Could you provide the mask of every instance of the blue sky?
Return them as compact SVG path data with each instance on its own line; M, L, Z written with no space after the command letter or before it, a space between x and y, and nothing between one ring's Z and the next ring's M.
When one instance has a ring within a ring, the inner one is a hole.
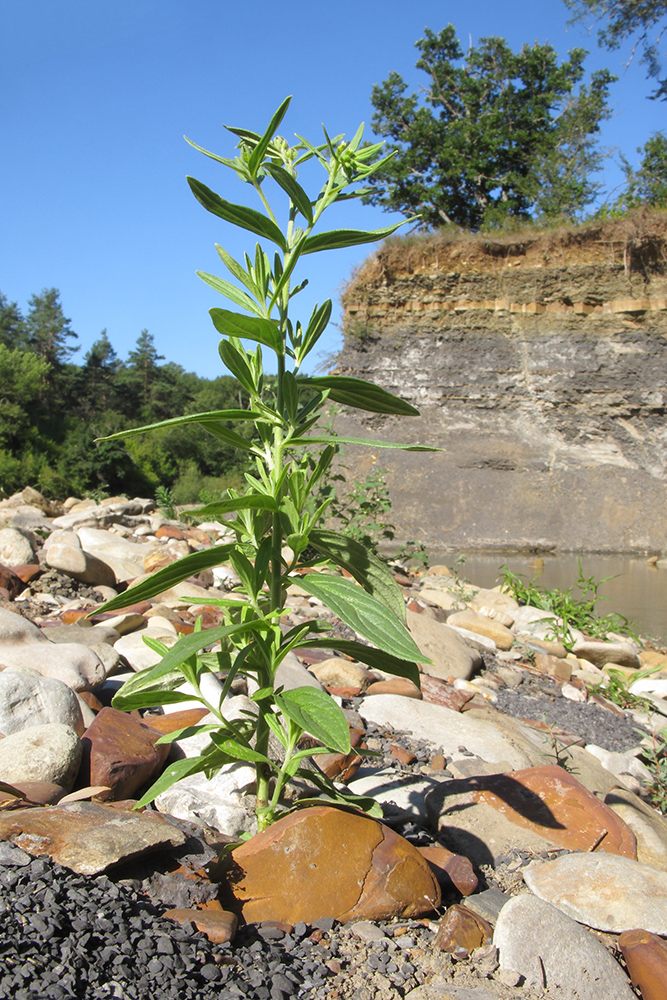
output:
M182 134L223 155L233 155L233 137L222 128L222 122L262 130L280 101L292 93L292 106L280 132L319 139L322 121L332 133L352 134L361 121L371 121L370 90L396 69L415 89L420 81L414 45L426 26L436 31L453 22L463 45L488 35L501 35L516 49L525 43L549 41L563 58L575 46L589 48L588 71L606 66L621 77L612 89L613 118L605 124L602 142L636 163L636 148L665 123L667 104L646 100L652 88L637 60L625 70L629 48L611 54L599 48L583 26L567 27L569 13L562 0L471 0L466 4L428 0L340 0L331 6L303 0L245 3L211 0L0 0L0 34L4 40L0 76L0 109L4 139L0 167L0 290L24 310L30 294L55 285L81 345L79 360L105 327L120 357L127 357L143 327L148 329L165 358L208 377L223 373L207 309L227 303L195 276L196 269L223 273L213 243L219 242L235 255L254 248L252 235L240 236L198 206L184 181L189 173L232 200L242 200L246 192L229 173L185 144ZM301 298L304 314L328 296L334 298L369 251L368 246L306 257L310 286ZM373 228L389 224L395 216L352 202L326 224ZM339 331L333 326L321 342L327 354L340 347ZM605 174L609 188L621 182L621 171L611 160Z

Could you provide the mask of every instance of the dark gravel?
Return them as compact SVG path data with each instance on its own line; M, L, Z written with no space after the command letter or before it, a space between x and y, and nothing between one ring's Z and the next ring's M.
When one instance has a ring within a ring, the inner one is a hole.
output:
M46 858L32 858L16 846L5 843L0 861L0 999L25 1000L78 998L90 1000L113 997L128 1000L234 1000L285 1000L289 998L315 998L324 981L334 975L324 963L325 950L309 936L313 929L299 924L291 934L255 926L241 928L232 945L214 945L191 925L180 926L160 916L160 911L131 889L102 876L95 878L80 876Z
M547 680L527 675L520 685L513 689L503 688L497 692L497 708L512 716L555 725L591 743L610 751L623 752L636 747L642 738L636 731L638 724L631 718L621 718L613 712L593 702L575 702L562 697L560 685Z

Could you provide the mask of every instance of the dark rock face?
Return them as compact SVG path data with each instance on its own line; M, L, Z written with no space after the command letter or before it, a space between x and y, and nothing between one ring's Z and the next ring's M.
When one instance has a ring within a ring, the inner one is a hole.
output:
M410 443L427 443L446 450L436 454L374 452L375 458L346 449L346 462L363 476L372 463L389 466L394 521L402 538L413 537L438 547L548 549L595 551L663 551L667 546L667 526L662 516L667 498L667 279L665 223L658 220L650 233L607 225L568 237L545 234L495 243L479 238L382 248L362 269L344 296L346 343L336 371L368 378L409 400L421 410L421 418L340 416L336 427L342 433Z

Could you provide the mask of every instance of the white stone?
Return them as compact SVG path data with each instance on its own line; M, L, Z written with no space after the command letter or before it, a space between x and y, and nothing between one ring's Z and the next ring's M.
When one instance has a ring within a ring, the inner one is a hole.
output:
M354 778L347 786L352 794L372 797L382 805L385 816L408 816L424 825L428 819L425 796L442 782L440 780L427 776L409 774L404 775L392 770L380 770L370 774L362 774Z
M524 881L534 893L577 921L599 930L617 933L636 928L641 928L663 936L667 934L667 873L633 860L599 851L594 853L580 853L564 855L552 861L534 861L523 869Z
M66 574L81 582L100 585L112 586L117 582L112 568L93 555L83 550L79 539L75 532L66 530L57 530L51 534L44 547L44 557L48 566Z
M478 650L469 643L454 629L425 615L407 611L408 629L423 654L433 662L423 664L424 673L443 679L460 677L468 679L483 661Z
M168 633L161 627L153 629L150 625L145 629L121 636L114 646L115 651L123 657L136 672L155 665L161 661L161 655L153 650L144 642L144 638L152 638L171 648L178 640L172 631Z
M76 731L67 725L54 723L29 728L5 737L0 743L0 780L12 784L20 784L26 782L48 782L57 784L69 791L72 787L78 771L81 758L82 746Z
M45 640L41 642L21 643L14 644L0 643L0 671L11 667L20 670L26 667L36 671L44 677L51 677L61 681L75 691L85 691L90 690L102 683L106 676L106 667L94 650L79 644L55 644Z
M76 731L77 735L82 736L84 729L84 722L77 695L67 686L56 679L43 677L35 672L17 673L9 669L0 672L0 732L7 736L30 727L56 723L67 725Z
M500 969L517 973L526 978L526 986L549 987L560 987L557 995L565 1000L635 1000L635 996L625 975L603 944L588 931L550 904L529 894L522 894L509 900L501 909L494 932L494 945L499 948Z
M89 527L81 527L77 533L84 551L93 555L111 567L118 582L127 581L144 574L144 562L146 555L153 551L154 546L133 542L123 538L118 535L106 530Z
M593 744L588 744L585 749L599 760L604 767L619 779L623 786L634 792L638 791L642 785L651 781L652 775L648 768L631 752L622 753L610 751Z
M25 534L15 528L8 527L0 530L0 563L10 568L32 563L34 558L33 553L33 548Z
M635 681L630 685L629 690L631 694L638 695L646 693L651 693L663 698L667 698L667 678L657 677L646 677Z

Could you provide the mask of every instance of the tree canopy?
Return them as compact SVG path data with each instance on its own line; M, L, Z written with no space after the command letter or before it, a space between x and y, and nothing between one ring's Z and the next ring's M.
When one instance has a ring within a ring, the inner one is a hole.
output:
M609 117L608 90L615 78L606 70L593 73L588 84L583 84L585 49L573 49L561 64L553 47L547 44L525 45L515 54L501 37L484 38L464 54L451 24L437 34L428 29L416 45L421 55L415 65L429 77L422 96L412 92L396 71L372 91L374 132L387 139L387 148L396 154L383 170L369 179L373 188L365 200L408 214L419 213L422 225L437 226L452 222L472 230L534 215L575 217L594 201L599 186L590 178L603 159L596 140L601 121Z
M637 46L641 47L641 62L646 64L648 77L656 80L658 87L652 97L667 101L667 77L662 76L662 56L660 50L663 35L667 29L667 0L564 0L568 7L575 12L573 20L593 20L607 23L598 30L598 44L609 49L619 49L624 41L634 38L630 58L634 56Z

